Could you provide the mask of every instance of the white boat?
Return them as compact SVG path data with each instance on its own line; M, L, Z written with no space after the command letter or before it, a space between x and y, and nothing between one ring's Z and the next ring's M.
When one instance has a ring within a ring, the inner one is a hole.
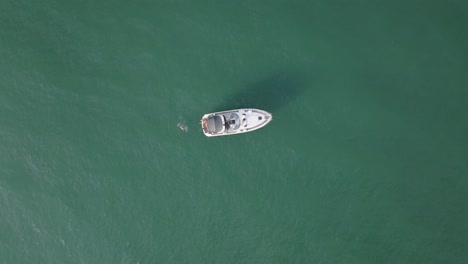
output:
M219 112L206 114L202 117L201 122L202 130L207 137L230 135L244 133L253 131L263 127L269 123L272 119L272 115L264 110L255 109L249 108L251 109L239 109Z

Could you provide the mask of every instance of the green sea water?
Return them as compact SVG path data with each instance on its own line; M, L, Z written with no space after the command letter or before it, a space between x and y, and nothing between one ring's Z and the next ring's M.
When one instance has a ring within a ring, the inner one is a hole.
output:
M468 219L468 1L433 1L304 1L270 0L202 1L23 1L1 0L0 5L0 263L359 263L467 263ZM202 114L240 107L261 108L275 116L268 126L252 133L227 137L205 138L199 126ZM179 130L178 123L188 127L187 131Z

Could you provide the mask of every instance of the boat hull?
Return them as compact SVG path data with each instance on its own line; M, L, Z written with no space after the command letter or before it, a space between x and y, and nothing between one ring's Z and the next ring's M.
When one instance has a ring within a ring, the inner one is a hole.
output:
M208 137L222 136L246 133L257 130L267 125L272 119L272 114L266 111L252 108L245 108L243 109L239 109L210 113L204 115L201 120L202 132Z

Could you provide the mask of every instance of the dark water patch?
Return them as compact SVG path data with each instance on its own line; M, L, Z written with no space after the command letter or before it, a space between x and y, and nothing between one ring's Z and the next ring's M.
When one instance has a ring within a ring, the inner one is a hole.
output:
M212 109L212 112L241 108L256 108L265 110L270 112L274 112L288 104L305 91L307 81L304 75L298 72L284 71L277 71L258 81L247 85L242 89L227 96L222 102Z

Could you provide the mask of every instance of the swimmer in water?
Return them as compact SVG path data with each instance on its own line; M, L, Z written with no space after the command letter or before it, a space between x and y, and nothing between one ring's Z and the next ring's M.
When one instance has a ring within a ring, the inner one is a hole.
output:
M187 132L188 131L188 127L185 125L181 123L178 123L177 126L183 131Z

